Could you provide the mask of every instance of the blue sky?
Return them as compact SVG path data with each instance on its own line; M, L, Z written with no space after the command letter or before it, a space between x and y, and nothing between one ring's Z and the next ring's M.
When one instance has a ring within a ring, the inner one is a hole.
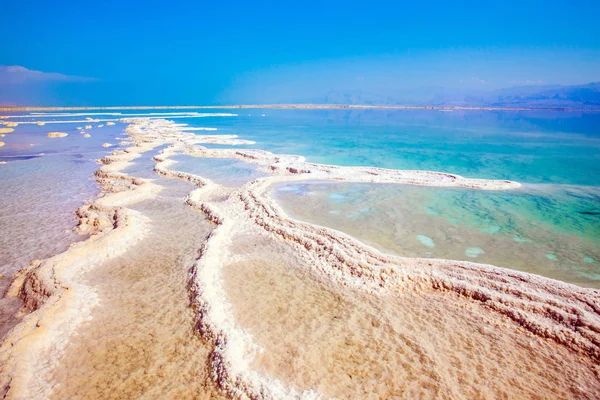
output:
M547 1L529 0L496 2L431 0L427 2L372 1L368 2L333 1L275 2L185 2L49 1L6 2L0 29L0 103L15 103L80 105L151 104L202 104L293 101L320 95L330 90L417 91L422 88L487 89L529 84L574 84L600 80L600 24L595 20L600 13L600 1Z

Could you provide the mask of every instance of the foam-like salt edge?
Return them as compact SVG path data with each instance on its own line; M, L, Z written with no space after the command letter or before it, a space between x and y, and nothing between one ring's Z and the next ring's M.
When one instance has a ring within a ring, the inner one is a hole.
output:
M273 175L252 181L230 194L226 201L216 204L206 201L208 191L218 193L219 188L205 184L187 197L188 204L204 212L217 226L206 242L194 267L191 282L198 319L198 331L215 346L211 361L213 377L220 387L235 397L245 398L318 397L314 392L299 393L277 381L257 374L247 367L256 350L250 338L236 326L220 280L220 269L228 260L227 246L235 232L250 224L264 229L276 240L284 240L293 245L300 256L319 273L337 284L356 287L374 293L409 291L449 291L478 302L491 311L504 316L535 335L551 340L596 361L600 361L600 291L577 286L531 274L472 262L400 257L384 254L341 232L292 219L269 197L269 189L273 183L309 179L333 179L354 182L387 182L439 186L460 186L486 190L505 190L519 187L518 182L469 179L457 175L424 171L400 171L366 167L343 167L306 163L303 157L280 155L258 150L206 149L196 145L203 142L202 136L191 136L180 132L179 142L155 158L163 175L192 180L194 175L170 170L168 157L178 153L202 157L238 158L257 164ZM137 129L159 130L167 123L154 121L143 121L135 124Z
M54 113L32 112L32 113L21 115L16 115L2 116L6 119L15 118L50 117L60 117L83 116L98 116L103 115L114 116L118 116L122 118L136 117L153 116L169 117L178 116L192 116L196 115L205 116L235 116L238 114L226 113L212 113L190 112L181 112L147 113L142 114L130 113L121 113L117 112L113 113Z
M103 119L95 118L97 119L75 120L55 120L33 121L29 121L19 122L19 125L32 125L40 123L47 124L59 124L80 123L80 124L92 122L126 122L132 114L124 114L122 118ZM166 117L171 119L190 118L220 117L238 116L237 114L225 113L195 113L193 114L184 115L178 114L161 116L145 117L148 119L159 119ZM216 128L210 128L194 129L190 128L185 130L216 130ZM140 115L155 115L153 114L137 114ZM13 118L18 116L12 116Z
M155 157L157 173L194 182L199 188L188 194L187 204L205 213L216 226L200 251L190 278L193 304L198 314L197 330L215 346L211 358L212 377L224 391L236 398L315 398L319 395L313 391L298 392L278 381L251 370L250 363L257 349L250 336L236 325L221 282L220 272L229 257L228 246L235 233L248 227L264 229L274 240L285 240L316 272L340 285L352 286L377 294L402 291L450 291L470 299L508 318L539 337L550 339L596 361L600 361L600 291L579 287L539 276L471 262L404 258L384 254L341 232L291 219L269 197L269 188L276 182L312 179L332 179L356 182L382 182L440 186L461 186L487 190L503 190L519 187L517 182L468 179L457 175L423 171L399 171L365 167L342 167L307 163L303 157L279 155L257 150L205 149L198 145L203 143L239 144L236 137L201 136L185 132L170 121L146 119L132 119L126 131L137 146L172 145ZM38 266L33 277L25 274L23 287L40 275L39 282L55 282L56 286L48 296L39 295L47 301L9 334L18 348L7 341L2 347L1 358L4 384L10 384L13 397L42 385L46 364L36 365L38 358L49 360L64 344L78 317L71 307L91 307L92 293L73 299L68 295L82 290L65 276L67 284L63 284L63 277ZM168 157L180 153L201 157L237 158L256 164L272 175L257 179L231 192L199 176L170 169L175 163ZM97 176L110 182L128 178L109 172ZM31 348L26 341L36 332L39 344ZM35 322L53 314L51 319L37 328ZM209 200L227 194L226 200L217 203ZM136 192L123 192L125 199ZM60 314L52 310L71 310ZM71 264L64 269L73 271ZM134 233L141 229L128 229ZM46 326L54 327L50 333Z
M63 253L42 261L37 260L19 272L9 291L9 295L18 296L23 300L25 308L33 312L23 317L22 321L8 333L0 347L0 392L7 398L46 398L50 390L48 372L58 361L76 327L90 317L91 310L97 302L97 296L93 289L82 283L81 277L82 273L113 257L123 254L150 231L150 220L137 211L126 208L131 204L156 196L162 188L149 181L128 176L120 172L143 152L156 146L152 143L141 143L125 150L115 151L112 155L101 160L104 165L96 172L96 176L103 189L104 196L77 210L79 221L77 229L80 233L90 235L87 240L73 244Z

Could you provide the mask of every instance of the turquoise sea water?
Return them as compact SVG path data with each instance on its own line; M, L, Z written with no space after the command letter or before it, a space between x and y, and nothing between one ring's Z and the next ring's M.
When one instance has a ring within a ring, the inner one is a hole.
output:
M314 162L343 165L370 165L384 168L433 170L460 174L469 177L517 180L528 183L550 183L584 185L600 185L600 113L526 112L466 111L444 112L428 110L251 110L230 110L240 115L236 118L206 119L182 119L181 122L220 128L216 133L238 134L242 138L256 141L257 145L241 147L261 148L277 153L300 154Z
M600 287L600 226L599 222L600 188L553 185L528 185L513 191L484 191L461 188L442 188L407 185L311 181L277 184L271 194L290 216L343 231L374 245L383 251L405 256L444 258L481 262L534 273L589 287Z

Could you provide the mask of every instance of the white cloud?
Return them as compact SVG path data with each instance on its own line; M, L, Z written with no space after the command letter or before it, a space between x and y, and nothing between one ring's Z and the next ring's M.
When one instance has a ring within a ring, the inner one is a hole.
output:
M28 69L22 66L4 66L0 65L0 84L26 84L46 82L85 82L96 81L99 79L93 78L69 75L53 72L46 72Z

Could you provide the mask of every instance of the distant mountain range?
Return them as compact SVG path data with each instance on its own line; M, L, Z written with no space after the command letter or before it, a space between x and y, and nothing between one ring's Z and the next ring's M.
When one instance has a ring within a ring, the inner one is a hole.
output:
M444 106L518 107L529 108L562 108L592 110L600 110L600 81L588 84L570 86L552 85L521 86L489 91L470 91L466 90L435 88L426 88L387 95L382 95L359 90L348 92L331 91L321 98L312 99L314 103L339 104L394 105L399 104L429 105Z

